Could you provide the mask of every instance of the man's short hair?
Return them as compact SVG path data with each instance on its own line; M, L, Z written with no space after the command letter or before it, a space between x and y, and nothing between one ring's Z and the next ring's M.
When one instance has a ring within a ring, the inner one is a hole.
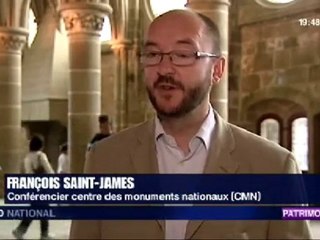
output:
M217 26L210 18L203 14L196 12L188 10L180 10L174 9L176 10L171 10L160 15L156 18L159 18L171 13L175 12L188 11L193 13L200 18L205 25L206 29L206 33L209 38L213 40L212 41L213 49L212 48L213 53L220 56L221 54L221 45L220 47L221 41L220 32Z
M63 143L60 147L60 151L63 152L67 152L68 150L68 144L67 143Z
M101 124L105 123L109 123L109 119L108 115L100 115L98 121L99 119L99 123Z
M218 55L221 55L221 48L220 43L221 45L221 39L219 30L216 24L208 17L200 13L196 13L206 26L206 32L207 34L213 41L214 48L213 49L214 53Z
M33 135L35 136L32 136L30 141L29 144L29 151L34 152L34 151L38 151L42 149L44 144L43 138L38 135Z

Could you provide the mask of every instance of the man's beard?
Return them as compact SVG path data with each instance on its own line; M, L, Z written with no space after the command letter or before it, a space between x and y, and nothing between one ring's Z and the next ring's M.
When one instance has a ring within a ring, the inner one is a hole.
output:
M207 96L210 89L210 78L208 74L207 80L194 87L189 89L185 89L185 87L179 82L169 76L159 76L158 80L153 84L153 89L156 89L160 84L164 83L168 83L174 86L184 92L184 95L181 103L174 108L169 111L164 109L158 104L155 96L152 92L151 88L146 87L150 101L155 109L159 117L179 118L186 115L200 105Z

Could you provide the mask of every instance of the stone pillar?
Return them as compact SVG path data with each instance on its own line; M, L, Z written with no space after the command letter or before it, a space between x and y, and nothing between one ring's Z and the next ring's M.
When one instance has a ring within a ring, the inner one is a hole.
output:
M315 123L316 119L315 116L313 114L309 113L307 117L308 117L308 161L309 165L308 173L316 173L316 168L315 168L317 164L314 160L316 155L314 147L315 146L314 142L315 138L315 134L313 133L317 130L315 129L316 125Z
M123 40L117 41L112 42L111 48L113 49L116 59L116 76L117 80L116 87L116 101L117 105L116 110L116 122L115 120L116 126L115 125L116 132L126 128L128 125L128 93L127 95L128 87L127 80L128 68L128 50L130 42L129 40Z
M290 137L291 131L289 121L290 120L286 119L283 122L282 130L282 134L279 135L282 136L282 147L286 148L287 149L291 149L291 144L289 140L291 139L291 135Z
M211 97L211 102L213 106L222 117L226 120L228 120L228 69L227 65L228 59L228 47L229 43L228 38L229 33L228 31L229 25L228 21L229 15L229 8L230 4L229 0L188 0L187 7L208 17L216 23L220 31L221 37L221 48L222 54L226 59L226 67L225 72L219 84L212 88Z
M13 173L18 172L22 157L21 154L21 73L21 61L22 49L27 39L27 24L29 4L29 0L20 0L16 1L8 0L0 0L0 86L0 165L2 168L4 173Z
M139 60L140 45L142 47L142 43L137 37L132 40L132 43L128 53L128 88L131 91L128 91L128 115L129 113L128 122L128 127L132 127L144 121L145 121L145 117L147 112L147 102L149 102L147 96L145 89L145 85L143 79L143 77Z
M73 173L79 173L83 172L86 148L89 141L98 129L98 116L101 111L101 52L100 31L102 30L105 14L111 14L112 10L107 0L61 0L59 10L63 18L68 35L69 41L69 58L70 78L68 102L69 106L68 114L68 127L69 155L71 162L71 168Z
M317 113L309 113L308 118L308 148L309 152L308 156L309 162L309 173L316 174L320 174L320 151L319 147L320 135L320 114L317 110Z

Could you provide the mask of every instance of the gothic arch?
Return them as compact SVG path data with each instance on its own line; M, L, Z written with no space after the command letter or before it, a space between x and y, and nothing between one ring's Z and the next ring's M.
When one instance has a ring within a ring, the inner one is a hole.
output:
M49 6L49 1L45 1L31 0L30 4L30 8L31 8L35 16L35 20L38 25L42 22L41 21L46 13L47 10L50 5Z
M145 11L147 16L147 20L151 22L155 17L152 11L150 0L143 0L143 5L144 11Z
M250 108L255 105L261 102L268 100L283 100L288 101L300 106L306 111L308 111L310 107L310 101L311 101L310 97L311 96L306 93L292 88L284 87L271 87L273 88L263 89L255 92L243 98L241 105L242 112L241 114L241 118L242 120L246 120L246 116Z
M310 114L315 115L319 115L320 113L320 99L317 99L313 98L315 99L310 99Z
M129 1L126 0L122 1L110 1L110 6L112 7L113 11L111 15L110 16L110 22L112 34L112 40L118 40L125 39L127 34L128 16L128 2Z

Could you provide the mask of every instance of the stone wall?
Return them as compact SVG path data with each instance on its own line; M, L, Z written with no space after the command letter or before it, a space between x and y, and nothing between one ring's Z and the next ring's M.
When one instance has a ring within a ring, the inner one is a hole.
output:
M249 109L248 102L256 102L252 99L256 93L270 92L269 94L265 94L268 99L275 97L299 103L299 100L294 97L288 89L295 90L301 95L305 95L309 100L302 103L302 107L307 113L319 111L314 106L319 99L318 91L320 84L320 26L301 26L299 22L299 18L316 19L320 19L320 4L312 0L303 3L299 2L285 9L266 9L253 1L242 0L241 4L233 0L230 11L230 69L229 106L230 120L236 124L244 126L248 125L248 120L245 111ZM282 93L274 96L272 92Z
M116 60L110 45L106 43L102 43L101 69L101 79L102 77L101 84L102 84L101 89L101 112L110 116L112 123L115 119L116 112L115 105L116 107L115 96L115 91L116 91L115 87L116 75Z
M229 94L228 98L229 104L229 122L233 123L237 123L239 120L239 94L238 96L240 77L241 50L241 33L238 22L239 0L233 0L229 2L231 3L229 11L229 59L228 58L229 64L229 74L228 78L229 84L228 86L229 90Z
M320 62L320 34L319 27L312 26L306 27L300 26L298 19L302 17L306 17L310 19L315 18L320 18L320 14L315 12L291 17L281 20L276 20L258 24L243 26L241 30L242 44L241 69L241 82L240 87L242 95L247 94L253 91L272 86L289 86L301 90L308 90L306 84L319 82Z
M258 124L264 116L273 115L279 117L282 122L281 139L281 144L285 147L290 149L291 141L291 122L294 117L308 117L309 153L309 160L310 172L320 172L319 161L320 152L316 144L320 140L313 131L318 131L320 124L319 113L320 107L320 26L301 26L299 19L303 18L320 22L320 2L315 0L299 1L287 7L279 9L272 9L263 7L251 0L242 0L241 4L233 2L230 10L231 14L230 53L230 91L229 95L230 101L229 110L232 117L231 121L253 132L258 132ZM238 39L240 43L240 54L238 43ZM240 36L236 35L240 32Z

